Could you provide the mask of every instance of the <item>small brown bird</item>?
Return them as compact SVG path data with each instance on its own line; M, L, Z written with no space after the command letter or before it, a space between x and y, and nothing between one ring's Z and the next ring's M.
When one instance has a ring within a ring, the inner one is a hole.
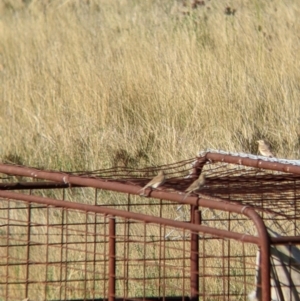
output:
M205 185L206 177L205 178L205 173L201 173L197 179L184 191L187 192L187 193L183 199L182 201L184 201L191 193L202 189ZM182 207L182 205L181 205L177 207L177 211L181 209Z
M270 145L269 147L268 143L263 140L259 140L257 141L258 145L258 149L261 155L268 157L273 158L275 157L271 151L270 150Z
M187 192L187 193L184 199L193 192L194 192L203 188L205 184L205 174L203 173L201 173L199 177L184 191Z
M158 175L156 176L142 188L142 189L138 192L143 191L143 193L139 195L144 195L145 191L148 187L155 189L162 185L165 181L166 180L165 176L164 171L159 171Z

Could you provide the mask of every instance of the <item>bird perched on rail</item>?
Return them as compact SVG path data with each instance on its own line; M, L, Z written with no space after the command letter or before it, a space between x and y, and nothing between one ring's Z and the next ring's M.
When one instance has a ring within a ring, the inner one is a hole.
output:
M197 179L184 191L187 192L183 200L187 197L193 192L197 191L201 189L205 186L206 176L205 178L205 173L201 173Z
M275 157L271 151L270 148L269 144L265 141L263 140L259 140L257 141L258 145L258 149L261 155L271 158L274 158Z
M143 193L139 195L145 195L145 191L149 186L151 189L155 189L164 184L164 183L166 179L164 171L159 171L158 175L156 176L143 187L139 192L143 191Z
M200 190L205 186L206 178L205 173L201 173L197 179L184 191L187 192L182 201L183 201L193 192ZM177 207L177 211L181 209L182 207L182 205L181 205Z

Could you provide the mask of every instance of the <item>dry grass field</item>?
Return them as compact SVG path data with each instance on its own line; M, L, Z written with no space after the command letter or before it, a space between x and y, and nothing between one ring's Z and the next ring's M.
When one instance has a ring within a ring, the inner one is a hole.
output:
M298 126L300 91L300 9L297 0L237 1L155 1L124 0L118 1L68 0L2 0L0 6L0 129L1 139L0 160L47 168L69 170L106 168L115 165L139 166L162 164L192 157L200 150L210 148L257 153L256 139L267 138L278 157L299 158Z

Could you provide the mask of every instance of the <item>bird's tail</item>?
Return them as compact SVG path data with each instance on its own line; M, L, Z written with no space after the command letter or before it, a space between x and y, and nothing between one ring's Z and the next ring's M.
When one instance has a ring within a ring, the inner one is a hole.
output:
M145 195L145 187L141 188L138 192L139 195ZM141 194L141 192L142 192L142 193Z
M186 194L185 195L181 201L182 202L189 196L191 192L189 192ZM179 211L182 207L184 205L180 205L177 207L177 211Z

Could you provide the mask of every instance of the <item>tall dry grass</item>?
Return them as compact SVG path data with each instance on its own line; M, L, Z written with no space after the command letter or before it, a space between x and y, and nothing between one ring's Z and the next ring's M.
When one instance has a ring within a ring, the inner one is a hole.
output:
M133 0L111 1L65 1L61 0L45 1L24 1L6 0L1 2L0 35L0 88L1 104L0 108L1 160L54 169L97 169L119 164L135 166L162 164L192 157L201 149L210 148L257 153L256 140L261 137L269 140L278 156L289 158L299 158L298 126L300 91L300 22L299 17L300 9L297 0L237 1L229 2L227 9L223 1L210 0L193 8L189 1L144 1Z

